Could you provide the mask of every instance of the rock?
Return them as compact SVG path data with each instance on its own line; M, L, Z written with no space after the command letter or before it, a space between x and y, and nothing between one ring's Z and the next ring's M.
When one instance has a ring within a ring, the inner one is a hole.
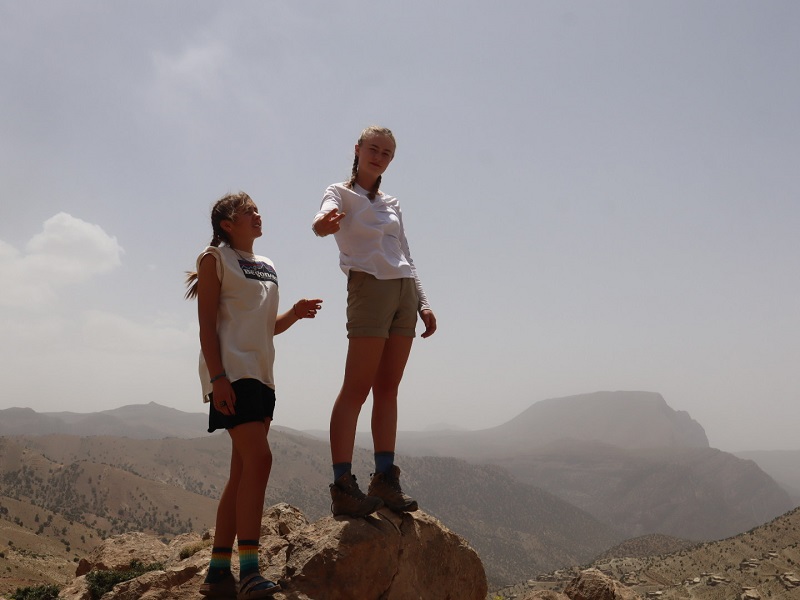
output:
M260 560L264 575L283 584L284 590L274 596L275 600L406 600L410 598L433 598L444 600L484 600L487 593L487 581L480 559L465 541L431 516L421 511L400 516L385 509L367 518L326 517L310 524L299 510L287 504L278 504L268 509L262 518ZM164 562L165 570L149 572L135 579L116 585L102 600L196 600L210 557L211 547L198 535L178 537L168 546L155 538L141 534L125 534L108 539L80 565L81 575L59 595L62 600L89 600L85 574L91 568L125 570L133 559L143 563ZM185 559L180 559L180 549L189 545L199 549ZM236 574L237 561L234 555L233 567Z
M572 600L641 600L640 596L631 589L596 569L589 569L582 572L566 586L564 593Z
M58 597L61 600L92 600L88 588L88 584L85 575L80 575L72 583L61 590Z
M169 547L154 536L138 532L117 535L107 539L93 551L88 559L81 559L76 570L76 576L84 575L92 570L124 570L128 568L132 560L138 560L145 564L157 562L165 562L169 557Z
M433 517L421 511L400 516L388 510L382 510L375 515L362 519L324 518L287 536L288 546L287 559L284 571L290 598L300 600L341 600L358 599L405 600L412 598L435 598L443 600L483 600L487 593L487 584L483 567L476 553L464 541Z

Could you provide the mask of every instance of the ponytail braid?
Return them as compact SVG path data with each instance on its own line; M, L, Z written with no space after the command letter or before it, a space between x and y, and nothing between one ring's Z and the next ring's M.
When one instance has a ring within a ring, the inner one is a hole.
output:
M346 186L349 189L353 190L357 176L359 160L358 161L358 156L356 153L353 163L351 172L351 176Z

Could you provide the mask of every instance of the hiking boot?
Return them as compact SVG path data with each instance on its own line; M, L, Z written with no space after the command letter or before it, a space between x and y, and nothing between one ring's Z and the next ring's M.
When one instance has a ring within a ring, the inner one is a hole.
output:
M353 517L362 517L371 514L382 507L384 502L379 498L366 496L359 488L355 476L348 472L341 476L329 486L332 500L331 509L334 516L343 515Z
M371 481L368 490L368 496L373 497L380 498L383 502L385 506L396 512L412 512L418 510L418 502L402 492L399 480L400 469L394 464L388 473L373 473Z

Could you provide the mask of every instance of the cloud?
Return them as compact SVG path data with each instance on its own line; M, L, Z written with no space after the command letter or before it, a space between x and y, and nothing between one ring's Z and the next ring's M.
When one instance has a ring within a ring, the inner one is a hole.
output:
M121 256L124 251L115 237L109 235L98 225L89 223L62 212L44 222L42 231L31 238L25 246L25 251L21 252L9 244L0 240L0 278L9 283L0 297L0 306L7 308L40 308L47 305L57 297L57 291L62 287L84 282L95 276L112 270L121 265Z

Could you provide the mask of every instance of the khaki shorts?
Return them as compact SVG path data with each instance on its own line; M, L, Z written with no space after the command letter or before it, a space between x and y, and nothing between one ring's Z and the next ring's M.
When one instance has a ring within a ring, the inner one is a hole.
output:
M359 271L350 271L348 279L347 321L348 338L357 337L379 337L388 338L390 334L414 337L419 303L414 278L379 280L369 274Z

